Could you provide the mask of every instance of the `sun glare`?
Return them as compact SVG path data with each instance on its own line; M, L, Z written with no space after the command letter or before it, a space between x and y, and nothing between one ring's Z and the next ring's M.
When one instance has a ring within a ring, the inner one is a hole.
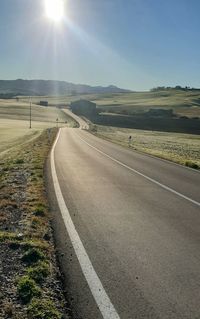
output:
M64 0L45 0L45 9L47 17L55 22L60 22L64 16Z

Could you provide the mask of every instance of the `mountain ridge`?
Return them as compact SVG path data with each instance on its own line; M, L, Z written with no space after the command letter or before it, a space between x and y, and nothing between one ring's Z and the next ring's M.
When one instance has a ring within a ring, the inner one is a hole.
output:
M123 89L113 85L105 86L107 87L101 86L92 86L84 84L76 84L69 82L65 81L47 80L37 79L31 80L19 79L14 80L0 80L0 94L5 94L28 95L59 95L77 94L108 93L121 93L132 92L131 90Z

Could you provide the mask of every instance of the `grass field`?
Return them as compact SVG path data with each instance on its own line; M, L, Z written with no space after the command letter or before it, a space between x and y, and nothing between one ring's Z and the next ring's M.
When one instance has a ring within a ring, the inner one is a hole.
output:
M181 133L194 134L200 134L200 90L189 90L185 91L181 90L169 89L171 90L166 90L146 92L120 93L93 94L53 97L55 96L33 97L33 101L36 103L43 99L48 101L50 105L59 105L64 107L68 106L72 101L80 99L87 99L96 103L99 115L91 119L95 124L109 126L127 128L131 129L150 130ZM148 113L150 109L172 110L173 114L170 116L153 116ZM23 101L28 101L28 97L21 97Z
M128 93L94 94L88 94L71 96L51 97L33 97L33 101L37 103L41 100L48 100L49 104L52 105L60 104L63 105L69 105L71 101L73 101L81 98L90 100L96 103L99 108L106 112L118 112L123 113L125 110L129 114L133 114L147 111L151 108L160 108L173 109L176 114L180 116L196 117L200 117L200 91L189 91L171 90L167 91L163 91L155 92L142 92ZM21 97L22 101L28 101L28 97Z
M49 127L49 123L47 122L36 122L36 120L33 124L33 127L30 131L27 121L23 120L4 119L0 119L0 155L15 146L24 144L39 136L44 129Z
M175 114L182 116L186 116L191 117L196 116L200 116L200 93L175 91L145 92L135 93L121 94L117 94L112 96L106 96L102 99L95 101L100 106L106 111L118 112L127 111L128 114L132 114L145 112L152 108L158 108L173 109Z
M21 101L17 102L14 100L0 100L0 118L10 119L29 120L29 105L28 101L26 102ZM58 118L59 122L63 122L68 121L72 123L73 124L74 123L71 118L70 118L61 110L57 108L53 107L44 107L36 105L32 102L32 120L35 121L56 123L56 119Z
M57 104L67 106L71 101L83 98L93 101L100 107L106 111L115 110L122 110L128 108L130 112L134 113L146 111L153 107L173 108L174 112L180 115L186 115L190 117L196 117L200 116L200 91L182 91L170 90L172 91L149 92L114 94L102 94L75 96L47 97L33 97L32 113L33 121L33 129L29 131L29 97L21 97L19 101L11 100L0 100L0 152L19 143L23 143L35 137L45 128L55 126L55 119L58 118L60 122L68 121L67 125L74 127L75 123L67 117L67 115L59 109L52 106ZM200 166L200 140L199 135L177 133L173 133L158 131L119 128L97 125L98 129L97 135L123 145L127 145L127 136L133 135L134 144L131 146L140 151L142 151L183 164ZM41 100L48 100L51 107L41 107L34 104ZM197 124L200 120L194 120ZM58 124L62 126L67 124Z
M58 125L61 126L67 126L72 127L77 125L72 119L59 109L51 107L42 107L32 104L32 127L33 128L29 129L29 103L16 102L12 100L0 100L0 152L1 156L13 147L26 143L39 136L43 130L49 128L54 127L57 125L56 121L57 117L59 122Z
M115 143L119 144L123 146L129 147L128 142L128 138L131 134L132 137L131 148L140 151L145 152L149 154L173 161L184 165L196 168L200 168L200 135L183 134L163 132L148 131L120 128L100 126L96 126L97 131L96 134L100 137L107 139Z

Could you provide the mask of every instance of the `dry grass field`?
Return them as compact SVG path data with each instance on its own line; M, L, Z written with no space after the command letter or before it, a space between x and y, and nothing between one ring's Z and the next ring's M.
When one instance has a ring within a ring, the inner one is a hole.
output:
M29 105L30 105L27 99L27 102L21 101L17 102L14 100L0 100L0 118L20 120L29 120ZM32 120L34 121L45 122L51 122L51 126L56 123L56 118L57 120L57 117L60 122L71 121L60 109L53 107L45 107L36 105L32 102Z
M135 150L145 152L152 155L169 160L173 161L177 163L181 164L195 168L200 168L200 136L198 135L163 132L150 131L130 129L110 127L106 126L94 126L97 130L96 134L100 137L107 139L122 146L129 147L128 142L128 138L131 134L132 140L130 147Z
M125 93L121 94L101 94L52 97L32 97L32 114L33 122L31 131L29 128L29 97L20 97L19 102L12 100L0 100L0 152L4 151L14 146L18 143L23 143L37 136L44 128L56 126L55 121L59 117L60 126L65 125L65 120L70 127L76 125L66 114L59 109L53 106L58 105L67 106L72 101L81 98L87 99L95 102L100 107L109 112L113 109L114 111L128 109L128 113L134 113L147 111L151 108L173 108L174 112L180 116L196 117L200 117L200 93L195 91L190 91L186 92L173 90L168 92L164 91L156 92ZM123 145L127 145L127 135L133 135L133 147L138 150L142 151L186 165L200 167L200 135L178 133L135 129L119 128L97 125L98 129L97 134L102 137ZM41 100L48 100L50 107L43 107L36 105Z
M56 119L58 119L58 126L68 126L72 127L76 125L76 124L72 119L59 109L51 107L42 107L32 104L32 129L29 128L29 103L21 102L17 102L13 100L0 100L0 156L1 156L13 148L23 144L28 143L33 139L37 137L41 134L44 129L51 128L57 126Z
M0 119L0 155L2 155L13 147L17 146L22 145L29 142L33 139L39 136L44 129L49 127L49 126L48 122L33 122L33 128L29 130L29 124L28 122L24 120L4 119Z
M49 104L52 105L60 104L61 105L69 105L71 101L73 101L81 98L90 100L96 103L99 108L106 112L120 112L125 111L129 114L133 114L147 111L151 108L158 108L173 109L176 114L180 116L196 117L200 117L200 91L192 91L168 90L170 91L162 90L164 91L152 92L144 92L122 93L91 94L63 96L59 97L50 96L38 97L33 97L33 101L37 103L41 100L48 100ZM26 102L28 101L28 97L21 97L20 99Z

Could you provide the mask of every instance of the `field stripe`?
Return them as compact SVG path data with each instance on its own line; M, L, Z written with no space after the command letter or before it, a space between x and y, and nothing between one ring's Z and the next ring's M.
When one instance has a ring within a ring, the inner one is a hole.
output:
M200 202L198 202L182 194L167 186L151 178L136 170L116 159L105 153L99 149L90 144L83 139L81 138L79 134L77 134L81 141L82 141L90 147L111 160L124 167L140 176L141 176L146 179L157 185L170 192L200 207Z
M99 278L94 269L81 240L76 230L67 207L64 200L60 187L57 175L56 173L54 155L55 147L58 141L60 134L61 129L59 132L52 148L51 155L51 169L54 188L58 203L62 216L63 220L71 241L77 257L79 261L82 271L88 284L94 298L104 319L120 319L120 318L103 287L103 286Z

